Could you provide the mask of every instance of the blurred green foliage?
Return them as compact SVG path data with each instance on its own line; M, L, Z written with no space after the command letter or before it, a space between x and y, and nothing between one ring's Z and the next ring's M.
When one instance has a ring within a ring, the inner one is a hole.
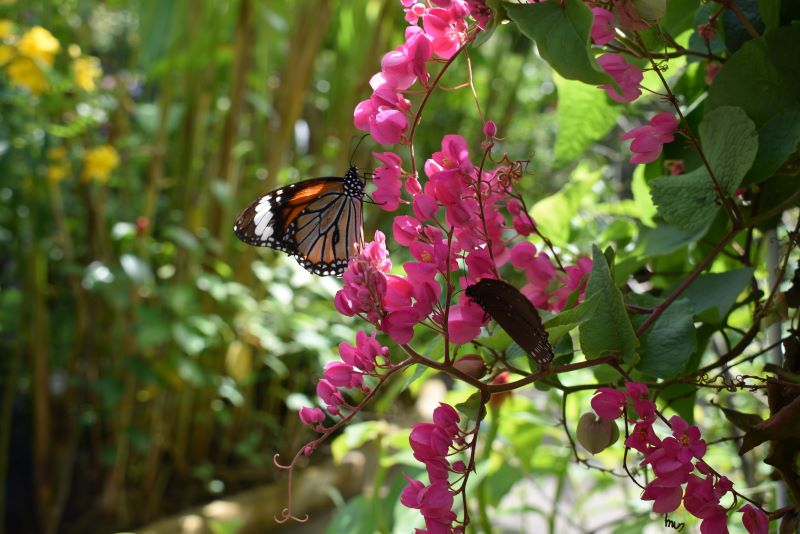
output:
M230 227L236 212L263 191L307 176L339 174L351 157L361 166L369 166L368 147L351 154L355 136L351 111L368 93L368 81L385 51L402 39L402 14L387 0L360 0L336 5L323 1L110 2L42 0L0 3L3 48L20 58L19 41L32 29L41 27L40 42L56 49L23 80L0 75L0 331L3 402L0 455L7 479L5 521L16 532L67 531L95 523L97 531L136 525L203 500L274 478L273 453L293 451L306 434L284 401L293 392L292 409L313 393L315 376L341 340L353 340L353 326L329 305L338 282L313 278L277 252L250 250L234 240ZM554 86L545 70L532 67L530 46L502 30L474 55L476 85L488 95L486 112L510 130L507 150L536 159L532 168L547 168L553 155L532 150L552 140ZM416 139L425 154L438 148L437 126L481 134L469 91L448 92L448 106L432 106ZM385 213L368 212L366 235L388 223ZM538 180L539 195L558 186ZM548 111L531 131L529 117ZM444 85L463 82L445 77Z

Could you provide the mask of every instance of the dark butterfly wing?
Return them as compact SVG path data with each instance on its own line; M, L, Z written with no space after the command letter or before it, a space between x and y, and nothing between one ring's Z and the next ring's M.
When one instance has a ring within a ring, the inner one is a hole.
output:
M340 276L346 268L349 258L358 253L363 245L362 212L364 184L356 169L350 168L344 178L332 177L312 179L289 185L273 191L256 200L241 213L234 224L234 232L240 240L251 245L268 247L282 251L295 257L299 264L312 273L323 276L333 275Z
M537 310L533 305L517 288L503 281L491 279L482 279L477 283L466 287L466 294L500 325L519 346L531 355L536 362L543 366L548 365L554 357L553 350L549 342L547 333L543 327L541 319Z

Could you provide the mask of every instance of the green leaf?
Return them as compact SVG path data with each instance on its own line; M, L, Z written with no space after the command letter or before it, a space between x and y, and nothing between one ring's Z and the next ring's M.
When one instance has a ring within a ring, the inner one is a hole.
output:
M666 12L660 23L661 28L668 34L676 37L685 31L693 28L695 13L700 3L699 0L669 0L666 6Z
M572 179L562 190L555 194L543 199L535 204L530 211L540 231L551 240L554 244L563 245L570 242L571 228L572 223L578 219L578 215L581 204L586 201L591 193L592 186L602 177L600 173L579 165L572 174Z
M599 301L597 310L590 319L580 325L580 340L581 348L588 358L595 358L607 355L613 352L621 353L623 361L628 364L635 364L638 359L636 352L639 343L625 309L621 293L614 284L611 270L604 256L597 247L593 247L593 266L586 290L586 300L593 299L596 294Z
M758 132L759 140L758 151L754 162L743 183L747 185L761 182L772 176L788 158L798 152L798 144L800 144L800 106L785 110L774 117L761 127Z
M561 313L544 323L544 327L548 332L548 337L551 344L555 345L560 338L593 316L600 302L595 294L590 298L588 298L582 303Z
M693 233L688 233L668 225L664 224L660 224L654 228L643 228L641 231L641 241L644 246L644 255L649 257L663 255L667 255L701 238L705 233L704 231Z
M759 38L748 41L725 63L711 85L706 103L706 112L722 106L740 106L757 125L761 126L784 109L797 106L800 101L800 92L796 91L800 83L800 54L787 53L800 47L800 25L792 25L778 28Z
M634 171L631 186L631 190L634 201L638 209L638 218L644 223L650 226L653 226L653 217L657 212L656 208L649 193L650 189L645 178L645 165L637 165Z
M376 511L376 507L371 500L363 496L359 496L350 499L344 507L340 508L333 519L328 525L325 532L331 534L336 534L344 532L352 534L370 534L377 531Z
M660 215L672 226L687 233L703 233L713 219L719 207L716 203L717 197L713 190L711 181L706 168L700 167L688 173L677 176L664 176L656 178L651 181L651 195Z
M366 421L368 422L354 423L346 426L342 435L336 437L331 444L331 451L335 462L340 462L347 452L352 451L371 441L379 439L387 433L388 428L384 421Z
M766 30L770 31L778 27L780 20L780 0L757 0L758 7L761 18L765 25Z
M570 163L579 156L593 143L603 138L615 125L620 114L620 106L616 105L601 91L594 87L581 82L569 80L555 74L553 78L558 91L557 128L554 168L561 168Z
M758 134L753 123L741 108L725 106L715 109L705 116L699 127L701 142L706 156L724 194L733 195L753 163L758 149ZM711 179L704 165L688 173L678 176L662 176L651 180L651 194L659 212L670 225L687 232L700 232L710 224L719 208Z
M686 290L683 295L692 302L694 315L700 320L712 323L720 323L727 315L738 297L748 284L753 274L753 268L743 268L720 273L710 273L699 276Z
M697 342L692 313L693 309L690 301L684 298L680 298L668 306L664 312L648 330L641 340L640 359L637 369L645 373L658 378L670 378L682 374L685 368L686 363L697 348ZM655 306L659 303L657 299L649 298L646 305ZM641 304L644 299L638 298L636 302ZM646 316L642 316L640 323L644 321Z
M521 32L536 42L540 55L565 79L578 80L591 85L614 83L595 60L590 47L590 34L593 18L591 10L579 0L551 0L534 4L519 4L509 3L503 4L510 19L517 24Z
M703 148L710 165L725 195L733 195L741 183L743 177L752 165L758 150L758 134L754 123L741 108L725 106L716 109L706 114L700 125L699 130Z
M482 407L481 394L476 392L470 396L467 400L454 406L456 410L467 416L471 420L477 420L477 418L479 411Z

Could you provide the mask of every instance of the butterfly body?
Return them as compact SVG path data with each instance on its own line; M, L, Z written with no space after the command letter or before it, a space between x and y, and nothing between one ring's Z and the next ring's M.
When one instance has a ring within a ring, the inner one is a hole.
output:
M356 167L350 167L343 177L325 177L306 180L277 189L261 197L245 209L236 220L233 229L238 238L249 245L273 248L295 257L299 264L309 271L320 276L341 275L346 268L349 259L360 251L363 245L362 210L365 183Z
M553 350L537 310L533 305L517 288L503 281L491 279L484 279L466 288L466 294L500 325L519 346L534 358L536 362L543 366L549 364L554 357Z

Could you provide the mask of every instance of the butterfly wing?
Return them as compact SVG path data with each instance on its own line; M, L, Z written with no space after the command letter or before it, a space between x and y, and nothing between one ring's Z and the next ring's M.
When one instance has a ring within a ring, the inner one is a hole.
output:
M241 213L234 224L234 232L240 240L251 245L268 247L282 251L295 257L300 265L315 274L324 276L333 275L340 276L346 268L348 259L359 252L363 244L362 213L363 184L355 169L350 169L344 178L333 177L312 179L289 185L271 192L256 200Z
M531 355L538 364L547 366L554 357L553 350L537 310L533 305L517 288L500 280L488 279L482 279L477 283L470 286L466 290L467 295L498 323L520 347Z

